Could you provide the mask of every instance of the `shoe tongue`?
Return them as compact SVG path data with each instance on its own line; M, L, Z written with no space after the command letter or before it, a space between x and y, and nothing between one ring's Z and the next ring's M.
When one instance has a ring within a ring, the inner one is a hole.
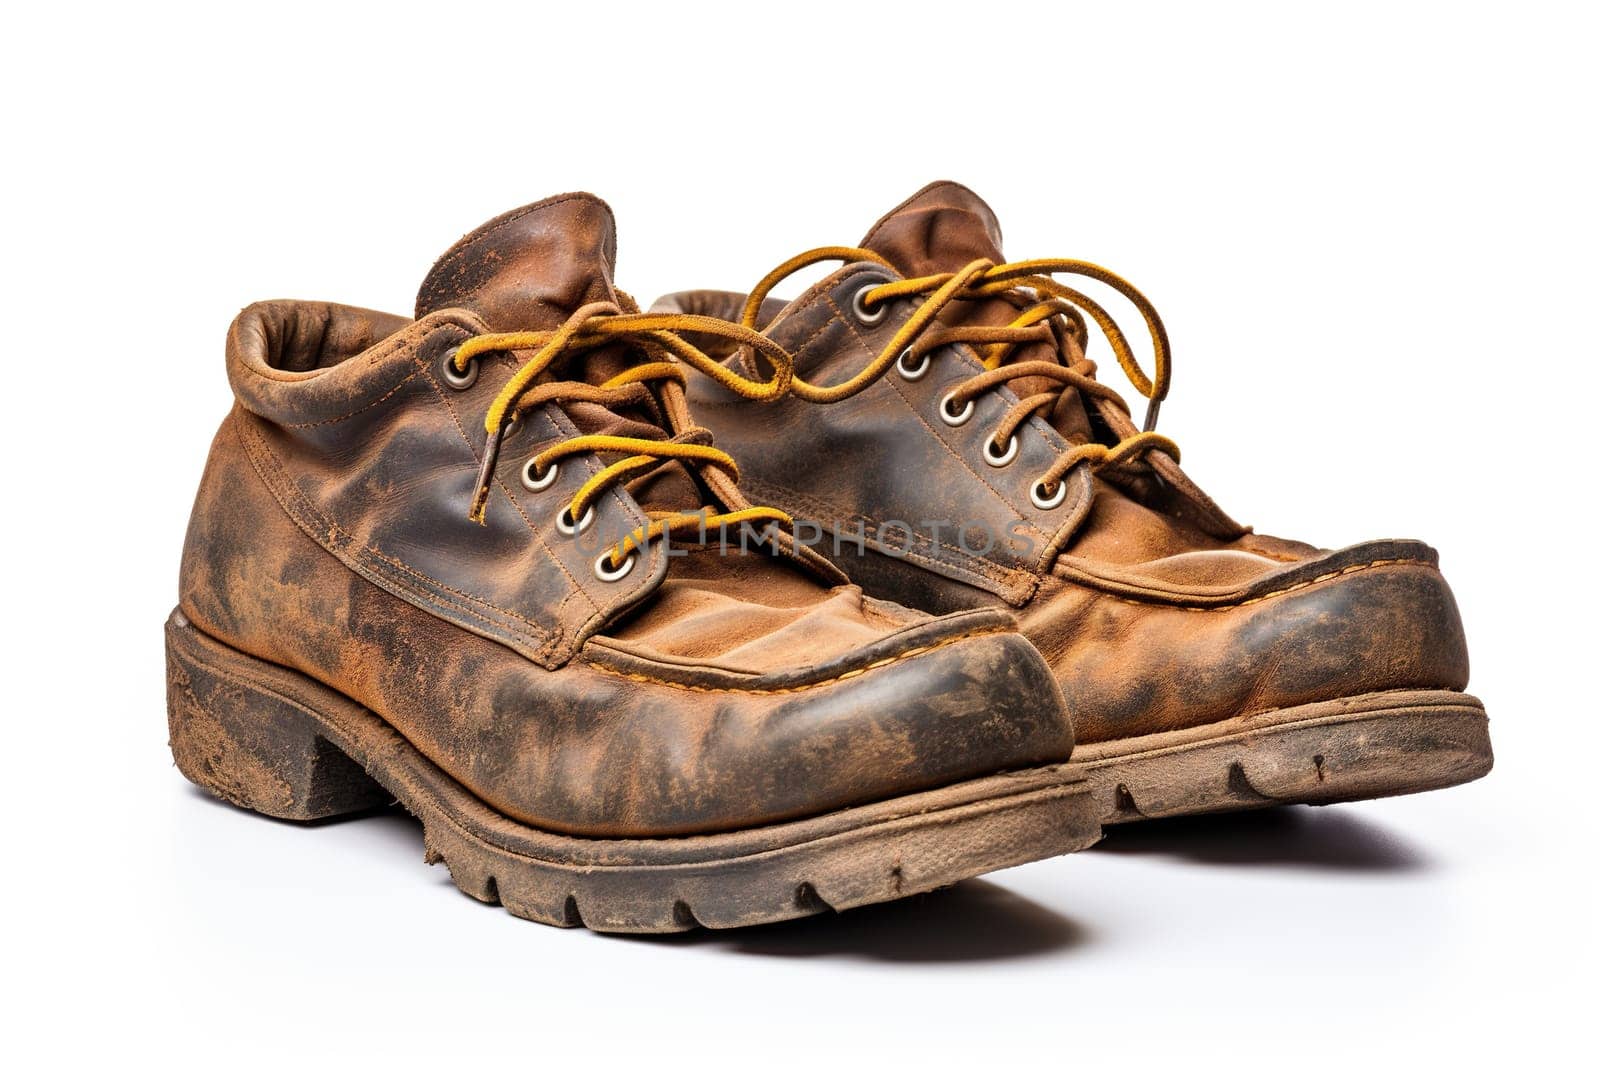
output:
M419 288L415 312L416 318L446 308L462 308L476 313L492 331L548 330L558 327L578 308L597 301L621 302L612 281L616 252L615 219L607 203L586 192L554 197L498 216L462 238L438 260ZM565 402L562 409L582 433L666 440L670 432L645 407L611 408L591 403ZM700 491L676 462L663 468L647 483L630 486L636 500L647 507L669 510L692 509L700 505ZM640 357L624 344L590 350L558 366L556 375L597 385L638 362Z
M477 314L497 332L546 329L558 327L571 313L587 303L618 299L612 283L616 249L615 220L607 204L586 192L555 197L500 215L462 238L438 260L421 285L416 302L416 318L446 308L464 308Z
M1003 261L1001 232L997 218L987 204L969 189L954 182L937 182L924 188L880 219L863 239L861 247L879 253L906 277L952 272L975 259L984 258L997 262Z
M928 185L881 218L863 239L861 247L878 253L906 277L955 272L976 258L1004 262L1000 224L992 209L975 192L955 182L943 181ZM945 324L1003 325L1016 317L1019 309L999 297L984 300L958 301L940 317ZM1092 432L1080 398L1072 394L1063 399L1051 421L1064 436L1087 440ZM1059 355L1051 344L1037 343L1021 346L1012 353L1010 361L1039 360L1059 361ZM1056 386L1052 379L1024 378L1009 383L1019 398Z

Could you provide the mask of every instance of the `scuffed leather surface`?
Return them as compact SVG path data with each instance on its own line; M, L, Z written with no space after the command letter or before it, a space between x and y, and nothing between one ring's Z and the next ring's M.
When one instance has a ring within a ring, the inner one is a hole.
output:
M983 369L971 350L961 345L936 352L925 376L910 382L893 371L856 397L820 408L790 397L775 404L754 405L695 381L689 391L697 418L736 450L747 495L817 521L829 531L860 529L926 569L992 593L1015 607L1032 597L1057 543L1080 519L1088 481L1080 476L1069 481L1069 499L1056 510L1042 511L1027 504L1030 482L1069 446L1051 427L1035 419L1018 431L1019 455L1007 468L987 466L980 453L988 431L1013 395L980 396L972 419L952 428L938 417L937 406L950 389ZM874 326L863 326L848 309L856 289L888 277L879 267L854 265L840 270L788 306L766 332L794 354L796 370L820 386L840 382L869 362L911 313L903 301ZM986 551L979 528L999 534ZM971 523L965 545L957 521ZM929 519L945 521L941 528L927 526Z
M581 195L510 213L456 246L431 273L419 305L451 292L470 307L435 306L416 321L330 304L276 302L248 307L229 334L228 371L239 403L218 432L196 502L180 572L180 607L199 629L243 652L302 672L372 709L469 790L512 818L549 830L592 836L668 836L760 825L902 794L993 772L1063 761L1072 749L1071 723L1047 666L1002 611L935 619L818 581L779 561L753 558L724 567L707 551L672 560L658 547L622 582L603 584L591 572L599 547L553 529L565 492L528 493L515 479L525 458L577 429L558 407L546 405L503 445L486 527L466 519L485 407L518 363L513 355L485 359L472 389L450 389L440 366L447 352L472 333L507 327L481 314L541 316L611 288L582 282L579 258L610 268L609 210ZM616 526L643 518L630 493L617 488L600 505ZM559 484L574 487L601 462L566 459ZM489 263L462 261L462 248L487 254ZM562 212L572 215L566 239L557 232Z
M1236 523L1163 456L1145 475L1079 480L1060 509L1041 514L1026 501L1029 480L1067 440L1090 439L1090 405L1065 403L1050 420L1029 419L1018 459L998 472L982 463L978 450L998 411L1017 400L1011 390L996 390L963 428L946 428L933 414L939 394L977 372L976 355L962 348L940 350L927 377L909 383L892 370L855 399L819 407L793 398L762 408L697 390L695 409L745 468L750 496L823 523L861 521L870 532L895 519L915 523L930 517L996 526L1020 516L1045 537L1040 551L970 559L949 543L915 542L909 552L842 548L832 558L871 594L933 612L1006 606L1049 661L1071 704L1080 741L1091 742L1204 724L1276 707L1394 688L1465 688L1469 661L1458 611L1431 549L1414 541L1376 541L1335 552L1252 532ZM865 241L909 276L955 270L974 257L1001 259L999 223L974 193L951 183L935 183L880 220ZM796 350L800 370L821 385L841 380L868 360L911 311L903 300L873 330L859 328L847 307L858 276L881 268L854 266L837 272L773 315L768 332ZM657 305L736 315L743 300L736 295L689 291L665 298ZM1129 433L1133 426L1119 409L1093 404L1093 416Z
M426 610L438 611L465 628L502 641L547 667L570 659L581 639L661 581L667 561L656 556L612 586L587 578L597 547L560 534L552 525L563 495L520 491L514 480L522 462L540 448L574 431L557 408L546 406L503 449L485 526L464 517L481 456L483 411L514 368L508 359L484 360L477 385L463 393L445 386L440 365L446 353L485 327L466 312L442 312L405 327L357 356L292 379L262 372L271 369L269 338L281 319L308 314L303 305L265 304L245 309L229 335L229 377L247 414L238 419L240 441L255 471L306 534L329 547L364 575ZM644 519L628 495L614 490L597 506L598 521L625 528ZM603 466L595 456L572 460L563 477L588 476ZM323 304L322 311L335 325L362 312Z
M1468 658L1457 606L1429 548L1414 542L1373 542L1296 567L1281 563L1243 587L1230 582L1111 591L1086 586L1082 575L1061 565L1018 621L1051 663L1065 690L1071 694L1080 741L1116 739L1213 722L1275 708L1393 689L1413 688L1464 689L1468 676Z
M397 598L347 567L292 525L253 472L232 417L217 435L186 543L180 605L201 630L251 655L301 671L375 710L440 767L502 813L533 826L585 836L664 836L759 825L931 787L995 771L1064 760L1072 748L1072 730L1047 666L1003 616L966 617L944 631L912 626L875 644L871 661L895 660L843 679L863 663L816 664L805 676L739 677L725 682L703 666L677 670L608 649L547 671L511 649Z
M502 214L466 235L442 255L420 285L414 312L419 319L436 310L468 307L501 330L560 321L582 304L617 298L611 281L616 259L615 219L608 204L582 193L549 198Z

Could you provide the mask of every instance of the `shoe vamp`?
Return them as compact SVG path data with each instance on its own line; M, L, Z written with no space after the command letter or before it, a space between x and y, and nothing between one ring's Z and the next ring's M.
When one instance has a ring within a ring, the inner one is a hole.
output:
M669 574L646 609L614 628L607 636L635 654L750 674L780 673L828 662L926 617L910 609L864 598L856 585L827 589L762 555L738 555L731 546L727 555L714 548L693 550L674 560Z
M1093 508L1064 554L1087 561L1135 567L1162 578L1198 584L1231 584L1267 573L1280 565L1298 562L1324 554L1310 545L1247 534L1236 538L1219 538L1187 522L1143 505L1103 480L1097 484Z

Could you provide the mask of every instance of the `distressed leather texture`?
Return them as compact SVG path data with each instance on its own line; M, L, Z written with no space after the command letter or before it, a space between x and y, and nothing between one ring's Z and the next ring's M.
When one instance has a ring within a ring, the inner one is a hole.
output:
M1009 769L1065 761L1073 742L1070 720L1049 669L1005 612L980 607L939 618L865 596L820 558L724 557L710 549L670 558L657 544L621 582L601 582L592 566L601 546L556 530L556 512L605 457L565 458L558 492L529 493L517 480L521 462L551 442L605 425L664 437L691 429L680 395L662 397L659 411L627 414L544 404L504 441L484 526L466 517L483 447L484 411L526 352L482 358L476 383L459 390L443 375L444 358L466 338L485 332L553 328L582 303L616 298L614 221L602 201L577 193L510 212L462 239L423 281L414 319L326 303L278 301L249 306L229 330L226 365L237 403L217 433L194 507L180 574L180 609L203 632L245 653L301 672L370 708L451 776L508 817L550 831L604 837L674 836L769 824ZM597 523L625 527L642 521L641 496L744 505L730 478L703 485L681 469L607 493ZM627 353L599 351L611 374Z
M950 427L936 415L943 394L983 369L972 349L956 344L931 355L926 375L911 381L894 369L853 398L825 406L792 397L760 407L691 382L690 395L697 417L741 463L747 495L815 521L816 545L871 594L937 614L989 607L1007 610L1046 657L1071 702L1079 742L1111 740L1212 723L1273 708L1392 688L1463 689L1469 663L1459 615L1432 548L1411 539L1374 541L1335 552L1256 533L1232 520L1165 455L1153 452L1142 468L1100 476L1080 465L1068 479L1066 500L1050 511L1031 504L1031 480L1071 444L1110 443L1136 431L1123 410L1104 400L1070 393L1044 417L1030 417L1018 433L1019 454L1003 468L986 464L980 451L1000 414L1038 384L1025 378L983 396L966 424ZM884 278L949 273L980 257L1003 263L999 226L990 207L965 187L941 181L922 190L879 221L862 243L897 269L857 263L840 269L788 304L769 300L760 313L764 331L795 353L797 371L820 386L843 381L866 364L912 313L911 300L891 301L880 321L864 322L851 303L857 288ZM738 318L743 296L696 290L664 297L656 307ZM954 304L940 321L999 325L1017 313L1013 306L992 299ZM1085 337L1073 335L1061 357L1074 362L1084 356ZM1039 359L1046 345L1031 345L1014 358ZM986 547L980 529L1005 534ZM835 538L836 528L866 536Z

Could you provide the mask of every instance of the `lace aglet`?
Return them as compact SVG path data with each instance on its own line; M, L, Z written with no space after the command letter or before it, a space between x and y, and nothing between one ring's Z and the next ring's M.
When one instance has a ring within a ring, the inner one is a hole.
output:
M468 515L470 520L481 526L486 525L486 505L489 488L487 485L480 485L475 491L473 500Z
M503 425L492 434L486 437L484 453L475 484L468 516L470 520L480 525L486 525L486 508L504 429Z

